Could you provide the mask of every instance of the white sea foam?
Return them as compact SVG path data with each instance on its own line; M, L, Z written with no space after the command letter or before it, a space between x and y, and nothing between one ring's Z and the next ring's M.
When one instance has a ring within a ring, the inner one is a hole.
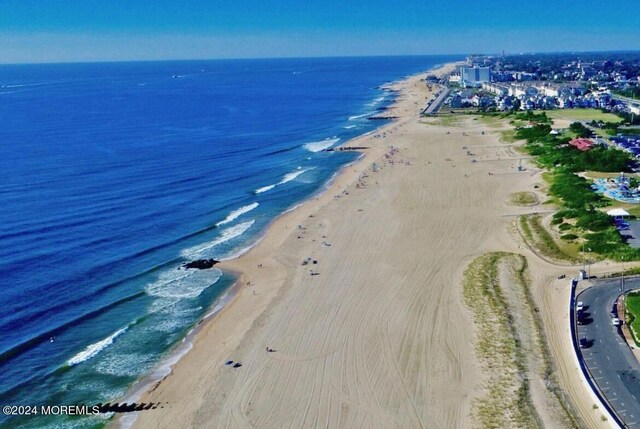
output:
M376 105L385 99L385 96L375 98L371 103L368 103L368 106L374 106Z
M149 371L152 367L155 355L151 354L129 353L119 353L102 360L96 365L96 371L102 374L121 376L137 377Z
M204 252L223 243L233 239L242 235L254 224L255 220L250 220L222 230L221 234L218 238L211 242L203 244L186 249L181 252L182 257L191 258L201 255Z
M282 180L275 184L270 185L257 189L254 193L259 194L268 191L276 187L276 186L284 184L291 181L295 179L302 174L315 168L315 167L304 169L301 167L297 167L299 168L295 171L285 174Z
M231 222L239 217L244 214L253 210L259 206L259 203L255 202L255 203L250 204L233 211L222 221L217 223L216 226L224 225Z
M333 137L335 138L328 138L324 140L313 142L307 143L302 146L311 152L319 152L323 150L328 149L340 140L340 138Z
M263 187L260 188L255 191L256 194L262 193L270 190L274 188L275 188L276 184L272 184L274 185L270 185Z
M218 269L212 270L174 270L168 271L160 275L156 281L146 286L145 290L148 295L158 297L176 299L192 299L197 297L206 289L217 282L223 273ZM154 313L162 308L154 309Z
M114 333L108 337L100 341L90 345L84 350L73 357L66 362L70 366L76 365L85 361L97 355L101 351L113 343L115 339L126 331L129 327L124 327Z
M350 121L351 121L365 117L370 116L375 112L367 112L367 113L359 115L351 116L347 119Z
M357 125L348 125L350 126L345 126L342 128L347 129L351 129L357 127Z
M190 351L193 346L192 343L185 338L181 344L166 358L162 362L155 370L141 381L135 384L130 392L122 401L127 403L138 402L144 392L148 391L151 385L171 374L172 370L172 366L176 364L184 355ZM138 412L126 413L121 417L119 421L121 429L129 429L135 422Z
M302 168L298 167L298 170L295 171L290 173L287 173L284 177L278 184L279 185L295 180L297 177L306 172L314 169L315 167L304 169L300 169Z

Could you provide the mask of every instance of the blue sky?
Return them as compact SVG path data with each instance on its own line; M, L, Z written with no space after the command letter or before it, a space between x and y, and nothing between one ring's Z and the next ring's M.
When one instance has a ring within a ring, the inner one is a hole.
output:
M0 63L27 62L159 59L273 57L312 56L435 54L483 52L526 52L640 49L640 17L637 0L579 1L523 0L401 0L391 1L369 0L244 0L211 1L197 0L0 0Z

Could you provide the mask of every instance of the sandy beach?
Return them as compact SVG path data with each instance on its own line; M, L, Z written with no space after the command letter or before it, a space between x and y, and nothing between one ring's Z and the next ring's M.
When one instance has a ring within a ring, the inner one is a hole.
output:
M462 274L473 259L487 252L502 251L525 255L529 263L533 295L541 315L559 380L580 419L589 427L606 427L572 358L565 314L569 291L566 282L556 280L558 273L573 273L570 268L545 261L528 249L514 228L516 216L542 209L510 205L510 195L522 191L538 192L541 202L546 198L533 186L542 183L540 172L531 167L518 172L520 153L500 141L497 132L471 117L421 119L419 113L431 95L420 74L392 85L401 94L392 111L397 121L345 145L368 147L359 162L346 168L325 192L275 221L259 244L238 259L224 262L221 268L239 273L240 289L230 304L200 328L190 352L179 361L169 376L142 397L143 401L163 402L163 408L140 413L133 427L142 428L474 428L472 403L486 391L488 375L476 357L474 320L462 297ZM532 400L546 427L553 427L557 419L541 398ZM224 365L229 359L242 364L237 369ZM453 67L449 65L436 72L443 73ZM534 389L542 380L531 380Z

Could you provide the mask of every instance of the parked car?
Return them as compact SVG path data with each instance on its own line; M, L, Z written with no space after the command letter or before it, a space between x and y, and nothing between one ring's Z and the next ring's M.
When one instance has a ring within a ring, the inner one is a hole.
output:
M616 317L613 317L612 319L612 323L614 326L618 326L621 325L621 321Z
M582 301L578 301L580 302L577 302L576 307L576 311L583 311L584 309L584 303Z
M587 338L585 337L583 337L579 339L579 342L580 348L586 348L589 346L589 342Z

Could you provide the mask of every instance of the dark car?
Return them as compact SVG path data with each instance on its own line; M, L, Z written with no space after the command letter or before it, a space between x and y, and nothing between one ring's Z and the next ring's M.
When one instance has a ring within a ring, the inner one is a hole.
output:
M580 348L588 348L589 346L589 340L585 337L581 337L579 341Z

